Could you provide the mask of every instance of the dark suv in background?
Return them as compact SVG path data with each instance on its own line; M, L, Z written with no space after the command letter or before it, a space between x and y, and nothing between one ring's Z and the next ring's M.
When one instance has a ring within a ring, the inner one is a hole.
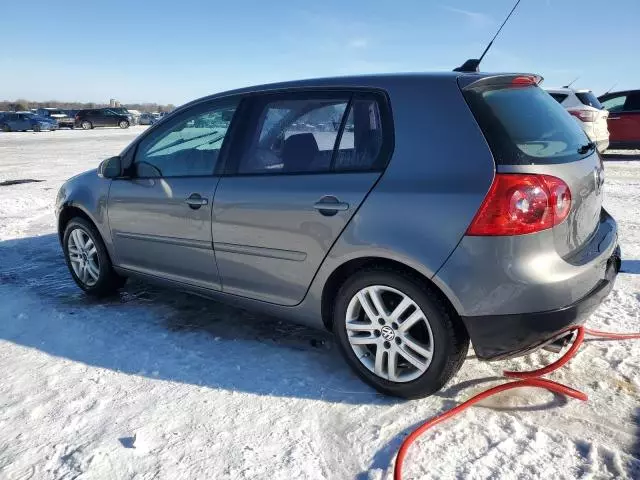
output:
M104 160L99 169L76 176L63 185L56 200L59 233L69 271L78 286L91 295L104 295L122 286L127 276L143 278L332 331L348 364L367 382L384 393L410 398L435 393L452 377L465 360L470 338L478 358L488 361L520 355L568 336L568 327L583 323L610 291L620 267L616 221L602 208L604 171L594 145L566 110L538 86L540 78L532 75L440 74L360 76L290 82L225 92L187 104L142 133L119 156Z
M119 127L125 129L129 127L131 123L129 118L127 115L118 113L112 109L108 108L100 108L96 109L86 109L78 111L75 116L75 126L88 130L97 127Z

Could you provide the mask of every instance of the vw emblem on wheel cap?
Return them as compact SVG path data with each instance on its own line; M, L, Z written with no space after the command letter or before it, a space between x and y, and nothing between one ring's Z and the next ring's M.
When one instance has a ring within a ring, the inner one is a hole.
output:
M381 330L381 334L384 340L388 341L392 341L395 337L395 333L392 328L388 326L384 326Z

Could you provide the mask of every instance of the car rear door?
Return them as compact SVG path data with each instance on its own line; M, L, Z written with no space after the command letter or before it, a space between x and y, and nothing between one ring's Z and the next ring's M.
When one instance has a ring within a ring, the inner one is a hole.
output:
M237 147L230 155L230 163L216 190L212 222L214 246L224 292L284 305L295 305L303 299L314 276L331 247L378 179L388 160L391 151L390 116L385 96L381 93L365 92L345 92L298 91L259 95L248 101L243 112L244 127L233 142Z
M217 172L218 161L226 144L227 131L237 103L235 99L197 104L156 128L150 129L137 144L125 178L112 180L108 203L108 216L115 252L115 264L121 268L202 288L221 290L211 235L211 219L213 196L220 177Z

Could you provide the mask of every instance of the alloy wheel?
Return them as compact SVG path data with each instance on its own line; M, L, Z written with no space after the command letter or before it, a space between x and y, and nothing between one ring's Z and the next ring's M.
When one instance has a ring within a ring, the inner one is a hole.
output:
M433 335L428 319L416 302L407 295L389 286L374 285L363 288L354 295L348 305L345 318L347 335L351 347L362 364L377 376L393 382L409 382L421 376L428 368L432 360L434 344Z
M80 228L76 228L69 234L67 249L70 262L74 272L77 277L82 283L88 287L94 286L98 281L100 274L100 267L97 250L94 242L88 234Z

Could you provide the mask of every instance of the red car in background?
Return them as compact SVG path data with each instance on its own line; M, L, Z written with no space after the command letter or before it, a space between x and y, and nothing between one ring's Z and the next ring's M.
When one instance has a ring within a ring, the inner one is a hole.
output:
M605 109L609 111L608 124L608 128L610 135L610 144L609 148L640 148L640 90L623 91L607 93L597 98Z

